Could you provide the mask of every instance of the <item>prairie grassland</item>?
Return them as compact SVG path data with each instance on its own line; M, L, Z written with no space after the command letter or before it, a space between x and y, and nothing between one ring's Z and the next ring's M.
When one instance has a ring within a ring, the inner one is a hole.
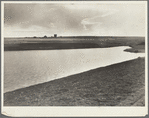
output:
M48 37L50 38L5 38L4 41L4 50L7 51L17 51L22 50L20 51L27 50L47 50L64 49L75 49L92 48L105 48L119 46L128 46L136 48L134 46L142 44L141 45L145 47L145 37L62 37L54 38Z

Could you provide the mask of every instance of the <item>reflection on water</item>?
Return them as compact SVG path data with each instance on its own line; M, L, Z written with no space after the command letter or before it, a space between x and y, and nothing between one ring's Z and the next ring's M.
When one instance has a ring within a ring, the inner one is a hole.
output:
M129 60L139 57L145 56L145 54L143 53L134 53L124 52L123 50L129 47L125 46L121 46L123 47L102 48L90 49L84 49L62 50L54 50L32 51L8 51L4 52L4 92L6 92L36 84L46 82L55 79L78 73L92 69L104 66Z

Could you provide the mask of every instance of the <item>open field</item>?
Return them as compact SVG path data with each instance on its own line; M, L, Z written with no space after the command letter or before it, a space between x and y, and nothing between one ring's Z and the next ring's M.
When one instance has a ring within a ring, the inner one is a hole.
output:
M99 68L78 74L66 77L48 82L41 84L36 85L25 88L20 89L10 92L5 93L4 96L4 105L7 106L130 106L134 105L139 106L144 106L145 104L145 88L144 90L145 84L145 59L143 58L140 58L132 60L112 65L105 67Z
M11 51L28 50L48 50L65 49L74 49L91 48L103 48L119 46L129 46L133 48L133 50L131 49L125 51L138 52L140 51L136 51L140 48L136 48L136 45L142 45L142 51L140 52L144 51L145 47L145 37L58 37L56 38L50 37L48 38L5 38L4 41L4 50L7 51Z

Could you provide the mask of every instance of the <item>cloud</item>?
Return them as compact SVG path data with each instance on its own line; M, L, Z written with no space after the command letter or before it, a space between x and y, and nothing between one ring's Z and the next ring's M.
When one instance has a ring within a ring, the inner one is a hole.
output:
M25 22L29 22L30 20L31 18L32 20L32 14L34 6L35 5L30 5L22 4L24 5L14 4L5 4L4 7L4 20L5 24L10 25L14 25L20 23L24 24Z
M82 14L79 14L78 11L74 10L70 10L62 5L40 4L5 4L4 16L5 26L10 26L12 27L17 26L25 30L29 29L27 28L32 28L36 31L34 27L39 26L37 27L41 27L44 29L42 30L47 29L51 32L51 30L56 33L62 33L67 31L68 33L68 34L73 32L74 34L78 34L78 33L83 31L83 27L81 23L81 22L84 17L82 17Z
M34 31L45 31L45 34L48 30L51 33L65 34L78 35L91 35L92 31L94 35L95 34L99 31L104 32L105 35L106 33L110 36L109 32L114 32L118 35L123 33L125 35L136 34L143 34L145 31L145 26L144 22L145 16L144 11L144 5L139 5L135 4L133 5L125 4L127 5L119 4L49 4L27 4L5 3L4 8L4 27L13 31L13 28L17 29L22 31L24 30L25 31L29 30ZM120 33L118 31L123 32L121 33Z
M87 18L82 20L81 23L83 26L84 30L90 30L86 27L90 26L91 29L91 26L96 25L103 24L99 21L97 22L93 21L93 20L98 17L93 17L95 18L89 18L91 19Z
M103 16L104 17L111 15L112 15L118 12L118 10L110 9L112 10L108 11L107 10L103 12L100 16L95 16L90 18L86 18L81 21L81 23L83 26L84 30L88 30L87 26L90 25L98 25L98 26L102 24L103 20Z
M111 10L101 16L102 17L104 17L115 14L120 11L116 10L112 9L114 10Z
M83 27L81 22L84 18L93 17L94 17L100 14L103 14L106 9L104 11L103 7L100 6L99 9L97 5L81 5L77 4L69 5L62 5L56 4L58 5L50 4L5 4L4 11L4 18L5 24L10 25L17 25L23 28L25 28L29 27L33 25L38 25L38 26L51 28L51 23L55 24L55 28L62 30L63 29L73 30L78 29L76 30L77 32L80 28L82 31Z

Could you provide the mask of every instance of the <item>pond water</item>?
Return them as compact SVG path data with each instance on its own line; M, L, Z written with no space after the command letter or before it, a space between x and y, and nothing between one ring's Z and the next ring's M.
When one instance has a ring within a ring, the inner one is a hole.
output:
M144 57L146 55L143 53L132 53L122 51L130 47L127 46L120 46L122 47L102 48L82 49L60 50L47 50L25 51L5 51L4 54L4 92L6 92L26 87L37 84L42 83L56 79L67 76L97 68L129 60L134 59L140 56L140 57Z

